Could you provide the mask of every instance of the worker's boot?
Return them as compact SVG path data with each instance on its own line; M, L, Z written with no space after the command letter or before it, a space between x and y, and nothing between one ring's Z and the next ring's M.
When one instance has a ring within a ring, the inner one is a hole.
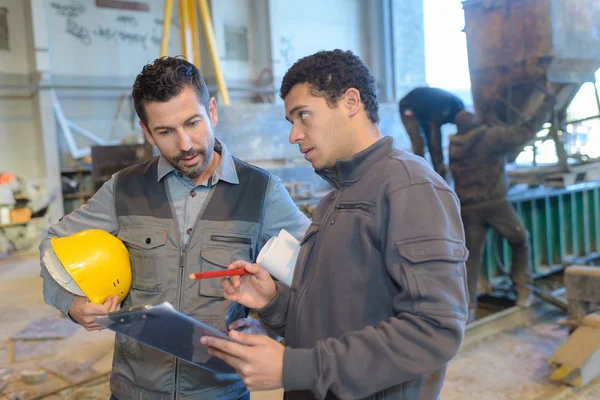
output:
M521 285L515 287L515 291L517 298L516 305L522 308L527 308L531 306L535 303L536 298L530 285Z

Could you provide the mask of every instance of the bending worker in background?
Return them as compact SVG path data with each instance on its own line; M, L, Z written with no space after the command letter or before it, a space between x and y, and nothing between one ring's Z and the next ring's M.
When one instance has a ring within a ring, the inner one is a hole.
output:
M507 126L498 124L492 125L477 124L474 115L466 111L459 113L457 120L458 133L450 137L449 155L451 172L455 183L455 190L461 202L461 211L469 256L467 263L467 272L470 302L469 309L470 321L474 320L477 307L477 288L487 230L491 226L507 240L512 250L511 276L517 298L517 306L529 307L535 299L532 290L532 281L528 234L522 222L507 197L508 187L508 177L506 171L506 155L518 151L537 134L546 120L551 104L548 97L528 119L518 124Z
M257 309L262 323L285 337L286 348L271 338L230 331L230 336L246 345L205 337L200 340L211 347L211 352L235 367L251 390L284 388L287 399L383 398L423 400L438 399L449 360L455 356L462 342L467 314L465 261L467 257L457 197L438 174L420 157L394 148L392 137L383 137L377 125L379 120L375 81L369 70L358 57L348 51L335 50L316 53L295 63L282 79L281 96L285 102L286 119L291 123L290 142L296 144L318 174L334 189L320 201L313 215L313 221L302 241L291 288L273 280L260 266L243 261L233 263L230 268L245 267L252 275L223 280L226 298Z
M218 121L216 100L210 97L202 76L195 66L181 59L165 57L145 66L135 81L132 93L135 108L146 139L160 150L161 155L145 163L127 168L114 175L84 206L68 215L50 229L40 247L41 255L50 250L50 238L70 235L89 228L98 228L113 234L124 242L131 256L132 286L123 306L155 304L167 301L184 313L224 331L231 322L247 316L248 309L223 298L221 284L215 280L189 282L183 278L193 272L224 269L234 259L253 260L264 243L283 228L300 239L310 222L297 208L279 179L267 172L234 158L222 142L216 139L213 131ZM230 399L249 398L249 394L239 376L231 374L221 376L176 359L117 333L110 387L114 399ZM91 304L86 298L72 295L54 282L42 262L45 301L90 330L100 329L94 322L97 315L104 315L116 307L115 298L102 305Z
M463 102L456 96L439 88L425 87L416 87L400 100L399 107L401 119L412 144L413 152L417 155L424 157L425 143L428 148L434 169L445 179L447 170L444 162L441 126L447 123L455 123L455 116L465 108Z

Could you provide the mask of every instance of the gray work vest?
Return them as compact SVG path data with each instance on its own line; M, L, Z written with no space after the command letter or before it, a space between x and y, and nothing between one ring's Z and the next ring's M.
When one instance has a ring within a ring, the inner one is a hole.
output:
M229 322L247 316L247 310L238 304L227 301L222 297L222 288L219 279L196 281L189 280L188 275L193 272L223 270L231 262L238 259L254 261L259 248L266 190L269 179L267 172L234 158L239 184L230 184L221 180L212 187L201 212L192 229L187 245L182 248L180 230L173 215L164 181L157 181L158 157L148 162L125 169L118 174L115 185L115 205L119 229L118 236L126 245L130 253L133 279L131 290L122 307L170 302L175 308L224 332ZM110 386L113 394L121 400L145 399L237 399L247 390L237 374L219 375L174 358L117 333Z

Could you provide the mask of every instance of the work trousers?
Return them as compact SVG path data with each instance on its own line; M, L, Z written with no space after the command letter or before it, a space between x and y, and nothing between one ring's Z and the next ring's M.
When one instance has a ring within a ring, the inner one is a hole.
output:
M425 121L421 121L413 116L406 116L401 112L401 118L404 126L411 141L413 153L424 158L425 150L425 145L427 145L433 166L437 173L446 179L446 167L444 164L444 160L442 148L442 141L441 126L435 122Z
M532 282L529 239L528 233L512 205L507 200L500 203L495 203L489 206L483 206L473 210L462 211L462 217L465 231L466 245L469 251L468 259L466 263L468 288L470 299L469 309L474 311L477 307L477 289L487 231L491 227L507 240L512 250L512 262L510 274L518 296L530 292L525 286Z

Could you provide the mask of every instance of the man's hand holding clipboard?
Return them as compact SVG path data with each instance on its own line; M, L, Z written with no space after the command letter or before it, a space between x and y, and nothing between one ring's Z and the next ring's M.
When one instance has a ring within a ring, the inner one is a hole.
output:
M275 340L263 335L254 335L232 330L229 333L229 337L238 343L214 337L205 336L200 339L201 343L208 346L210 355L217 357L233 367L250 390L266 390L282 388L284 346ZM269 273L256 264L252 264L244 261L236 261L229 266L229 270L245 269L248 274L220 278L224 289L224 297L229 300L237 302L249 308L258 309L265 307L276 295L276 286Z

